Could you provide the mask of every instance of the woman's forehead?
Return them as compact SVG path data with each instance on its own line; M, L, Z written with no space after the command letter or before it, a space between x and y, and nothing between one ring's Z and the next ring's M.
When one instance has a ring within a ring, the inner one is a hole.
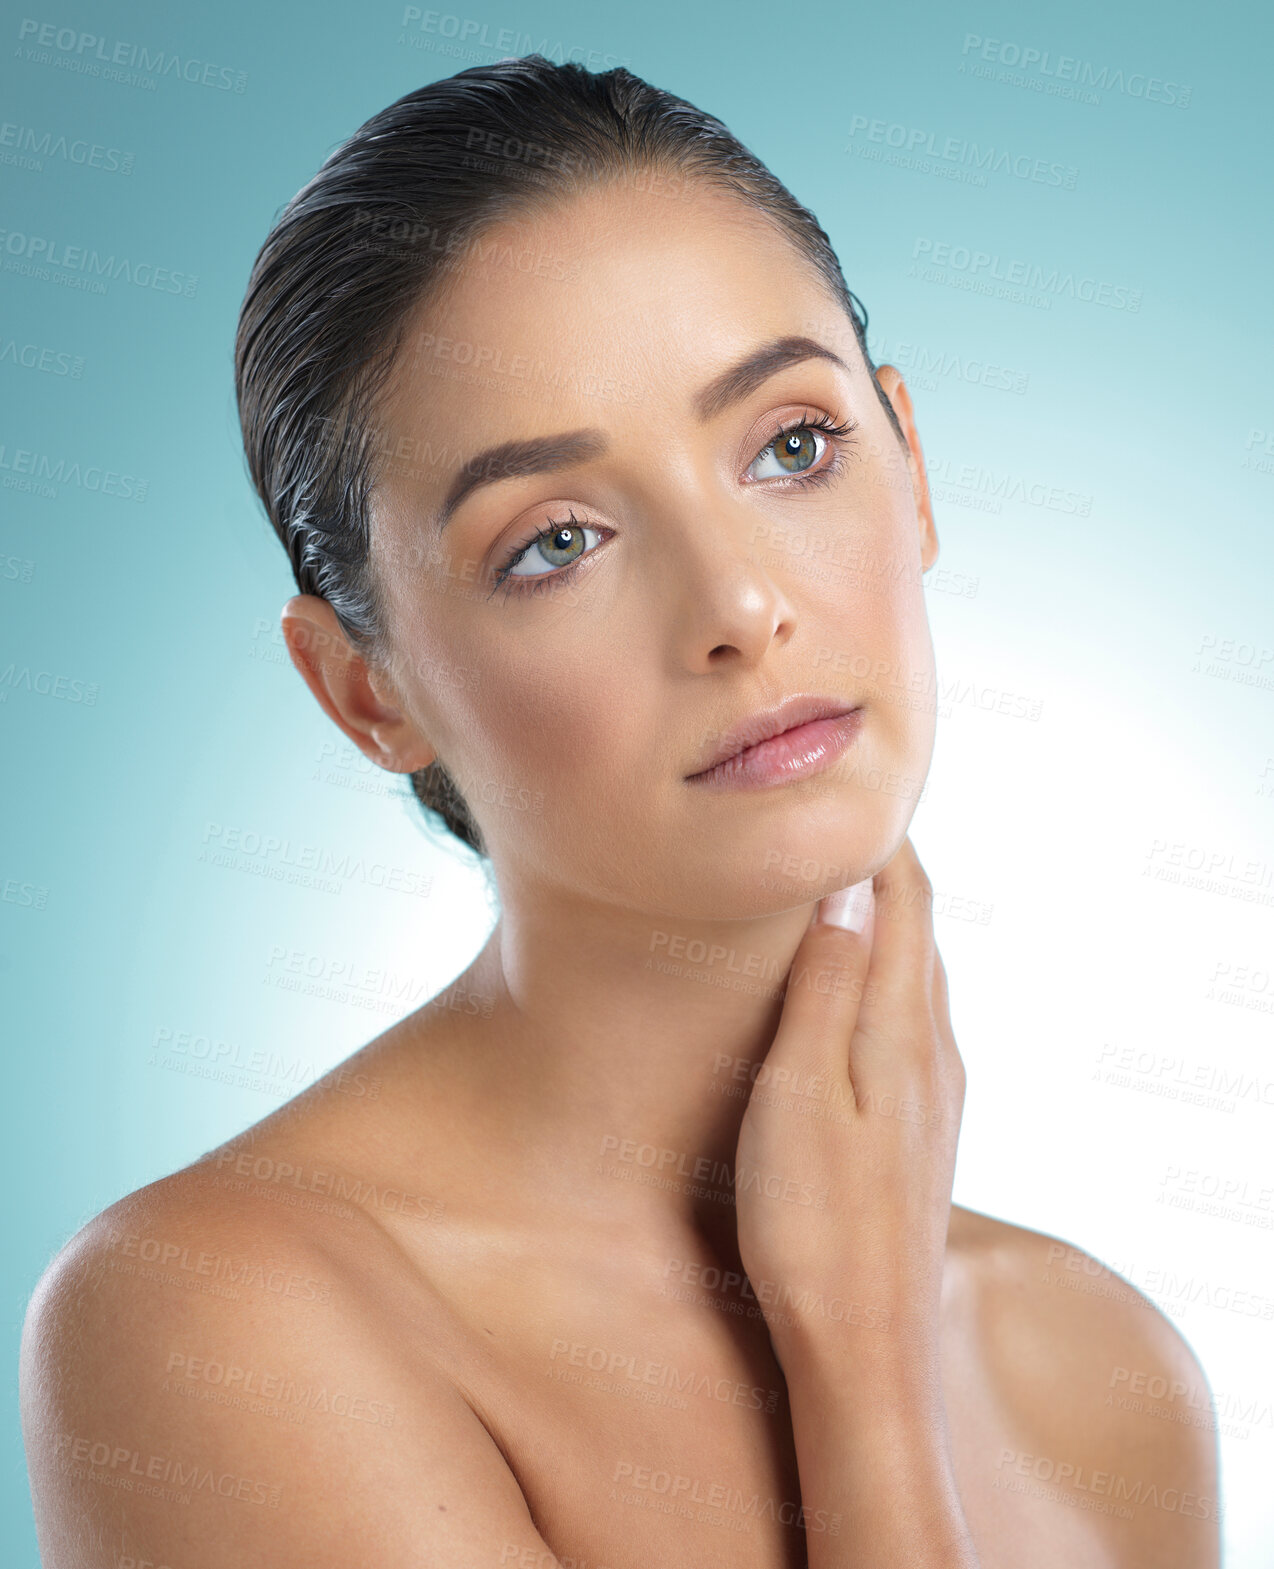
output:
M825 342L851 365L859 359L854 326L819 274L787 237L740 200L710 189L694 202L676 202L624 187L592 191L490 227L460 265L448 268L441 292L428 293L406 318L382 415L401 437L416 433L424 420L433 431L503 416L516 434L560 428L567 408L584 424L647 398L688 400L715 371L762 342L803 330Z

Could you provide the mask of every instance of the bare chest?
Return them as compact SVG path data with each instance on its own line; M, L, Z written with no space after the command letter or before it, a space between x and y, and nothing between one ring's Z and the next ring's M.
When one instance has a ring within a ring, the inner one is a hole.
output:
M645 1569L652 1563L693 1563L697 1569L801 1569L808 1561L808 1540L817 1532L825 1543L821 1561L835 1564L833 1543L843 1543L844 1563L853 1563L853 1522L802 1498L787 1390L758 1307L739 1296L687 1302L673 1290L664 1294L545 1291L533 1285L519 1294L484 1295L469 1324L466 1389L510 1463L541 1533L567 1569ZM953 1324L944 1331L944 1373L953 1466L984 1569L1115 1568L1098 1523L1042 1491L1021 1487L1010 1459L1023 1448L996 1390L987 1387L963 1327Z

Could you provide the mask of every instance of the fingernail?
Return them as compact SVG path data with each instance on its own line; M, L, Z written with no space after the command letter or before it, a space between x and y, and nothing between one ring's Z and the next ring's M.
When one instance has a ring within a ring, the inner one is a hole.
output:
M833 892L820 900L815 917L815 921L839 926L845 929L860 933L864 930L874 903L873 880L868 878L849 887Z

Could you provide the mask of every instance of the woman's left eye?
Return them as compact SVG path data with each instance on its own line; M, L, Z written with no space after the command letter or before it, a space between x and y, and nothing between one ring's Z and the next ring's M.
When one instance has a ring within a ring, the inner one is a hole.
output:
M517 551L501 573L501 577L536 577L569 566L597 544L600 536L597 531L580 523L572 516L568 522L553 525Z
M772 439L753 462L752 469L766 459L772 460L773 465L769 472L754 473L753 478L768 478L802 473L812 467L820 458L827 445L827 438L811 427L801 426L787 431Z
M851 419L839 424L826 415L811 416L782 430L771 439L753 461L747 473L752 479L791 478L808 473L820 480L832 477L840 465L840 449L852 441L855 424ZM832 452L831 462L822 462L830 448ZM758 465L768 465L764 472L754 472Z

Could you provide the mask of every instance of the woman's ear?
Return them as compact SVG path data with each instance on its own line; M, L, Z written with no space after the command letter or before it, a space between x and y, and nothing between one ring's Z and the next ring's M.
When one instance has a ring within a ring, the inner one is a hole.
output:
M927 571L936 561L939 549L924 458L915 423L914 412L909 393L901 374L893 365L885 364L877 368L877 380L894 410L907 443L907 458L921 531L921 554L923 570Z
M370 665L348 640L330 603L319 596L304 594L292 597L281 611L281 629L290 657L324 711L365 756L389 772L411 773L430 764L437 754L400 706L387 676Z

